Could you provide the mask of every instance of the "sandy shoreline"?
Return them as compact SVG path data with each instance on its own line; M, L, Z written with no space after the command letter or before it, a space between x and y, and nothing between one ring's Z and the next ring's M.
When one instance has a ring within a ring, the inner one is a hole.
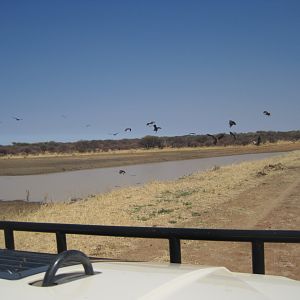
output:
M221 147L174 149L154 150L120 151L109 153L89 154L79 155L81 154L51 156L23 157L0 158L0 176L28 175L60 172L109 167L114 167L147 163L171 161L211 157L226 156L240 154L247 154L273 152L282 152L296 150L300 150L300 142L290 143L265 144L258 147L254 145L240 146Z

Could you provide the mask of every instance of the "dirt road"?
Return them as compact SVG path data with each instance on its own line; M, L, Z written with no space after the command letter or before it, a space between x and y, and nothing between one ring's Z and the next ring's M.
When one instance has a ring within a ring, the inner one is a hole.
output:
M299 230L300 226L300 201L299 197L300 193L300 168L284 170L284 174L279 174L274 177L268 177L268 174L262 175L256 175L264 177L256 187L246 190L229 201L217 206L212 207L213 213L205 213L198 217L202 228L254 229L266 229ZM182 241L182 259L184 263L188 263L210 265L222 265L233 271L242 272L252 272L251 251L251 247L250 243L245 243L194 241ZM300 280L300 244L265 244L266 269L266 273L280 275ZM134 244L134 255L132 250L124 253L123 257L129 259L161 261L160 260L168 261L168 243L157 240L150 241L140 241ZM185 227L195 227L195 221L190 222L188 221L181 225Z

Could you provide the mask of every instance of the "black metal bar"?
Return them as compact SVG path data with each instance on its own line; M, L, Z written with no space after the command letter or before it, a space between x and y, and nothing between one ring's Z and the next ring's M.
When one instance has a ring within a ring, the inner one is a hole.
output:
M13 230L12 228L6 227L5 229L4 227L5 244L6 249L13 250L15 249L14 239L14 235Z
M61 232L56 232L57 251L57 253L60 253L67 250L67 247L66 234Z
M253 241L252 244L252 269L254 274L265 274L265 270L264 251L264 243L259 241Z
M169 240L169 244L170 262L173 263L181 263L181 252L180 239L174 238L170 238Z
M275 243L300 243L300 231L292 230L243 230L221 229L208 229L186 228L145 227L114 226L92 225L67 224L45 223L15 222L5 221L0 221L0 229L10 228L16 231L45 232L54 233L59 232L69 234L96 235L105 236L132 237L168 239L175 236L179 239L192 240L230 241L247 242L257 241Z
M118 226L87 225L71 224L41 223L0 221L0 229L4 230L5 236L5 244L7 249L14 249L14 240L13 231L43 232L52 233L56 233L57 245L57 251L61 252L67 249L66 234L94 235L103 236L128 237L149 238L168 239L170 251L170 262L181 263L181 255L180 240L197 240L220 241L245 242L252 242L252 264L253 272L257 274L265 274L264 255L264 242L277 243L300 243L300 231L284 230L242 230L220 229L175 228L155 227L140 227Z

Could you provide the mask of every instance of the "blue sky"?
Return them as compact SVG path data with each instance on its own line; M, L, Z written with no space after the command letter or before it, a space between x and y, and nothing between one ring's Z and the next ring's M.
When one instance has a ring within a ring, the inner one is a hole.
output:
M300 129L300 1L294 0L244 0L181 1L153 0L119 1L65 0L33 1L1 0L0 8L0 144L5 145L14 142L63 141L133 138L155 133L145 123L154 120L162 128L157 135L163 136L183 135L193 131L200 134L229 132L228 119L237 121L236 132L247 132L261 130L287 131ZM263 110L271 111L271 117L263 116ZM131 127L133 131L125 133L125 127ZM21 121L13 120L16 115ZM111 136L116 132L121 132L116 136Z

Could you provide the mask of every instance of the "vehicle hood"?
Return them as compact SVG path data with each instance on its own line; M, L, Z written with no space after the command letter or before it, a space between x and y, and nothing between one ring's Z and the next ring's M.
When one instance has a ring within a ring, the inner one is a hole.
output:
M153 299L157 300L162 299L216 299L229 300L241 299L245 300L252 299L258 300L273 299L288 300L299 299L300 291L300 282L298 281L278 276L257 275L240 273L234 273L223 267L213 267L180 265L174 264L163 265L144 263L99 262L93 264L96 275L86 277L73 281L50 287L38 287L30 284L43 279L44 273L38 274L18 280L0 280L0 288L3 299L17 300L22 299L34 300L41 299L70 299L74 300L79 299ZM82 271L82 266L78 265L60 269L59 275Z

